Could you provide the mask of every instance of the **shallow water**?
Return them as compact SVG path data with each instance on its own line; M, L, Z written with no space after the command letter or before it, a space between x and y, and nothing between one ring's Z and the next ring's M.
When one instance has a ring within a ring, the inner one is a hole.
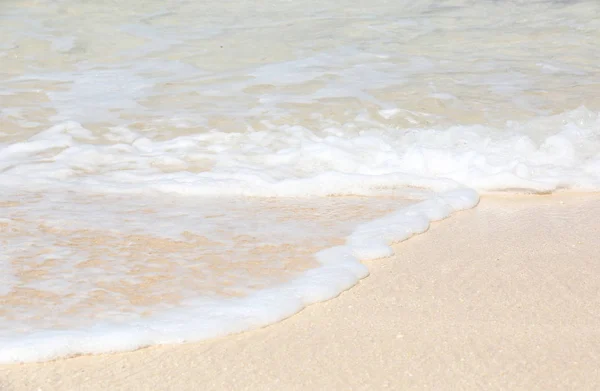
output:
M143 0L116 2L10 0L0 5L0 164L1 253L0 326L11 345L0 352L1 361L37 360L76 353L130 349L153 343L202 338L266 324L287 316L309 303L334 296L367 274L355 260L389 255L389 244L427 228L427 223L478 202L472 191L549 192L560 190L597 191L600 187L600 23L597 1L349 1L344 3L307 1L245 2L161 1ZM167 321L193 315L200 319L197 334ZM259 300L272 289L283 299L269 306ZM280 292L290 291L299 277L304 285L288 297ZM86 343L83 335L101 340L104 345ZM145 337L131 342L132 327ZM337 272L323 271L333 263L341 267ZM223 305L223 295L234 301Z
M135 199L111 196L80 196L58 193L40 195L17 194L0 206L2 214L4 256L11 262L6 262L4 273L12 269L15 279L2 285L1 313L3 318L13 323L10 332L26 333L41 328L68 328L68 322L77 319L78 327L92 324L98 319L120 321L154 313L158 310L175 307L187 299L202 296L218 299L247 296L261 289L288 281L302 272L319 266L313 254L331 247L342 245L357 225L383 216L412 202L398 197L280 198L216 198L184 199L173 197Z

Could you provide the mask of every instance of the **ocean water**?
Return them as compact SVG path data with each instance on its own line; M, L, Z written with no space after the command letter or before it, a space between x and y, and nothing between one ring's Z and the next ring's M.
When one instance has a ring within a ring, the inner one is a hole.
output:
M390 245L426 230L431 222L476 205L480 195L492 192L547 193L558 191L600 191L600 3L594 0L525 0L315 1L157 1L6 0L0 8L0 362L38 361L79 354L129 350L149 345L199 340L264 326L290 316L312 303L333 298L369 274L361 261L393 255Z

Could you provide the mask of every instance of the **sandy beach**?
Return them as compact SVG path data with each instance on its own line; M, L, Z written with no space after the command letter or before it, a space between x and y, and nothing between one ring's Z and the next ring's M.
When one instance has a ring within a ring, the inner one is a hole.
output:
M513 390L596 389L600 386L600 265L598 261L600 229L600 196L559 194L549 196L483 197L479 206L434 224L429 231L395 246L396 256L368 263L371 274L356 286L333 300L311 306L284 321L262 329L204 342L146 348L134 352L80 357L36 364L5 365L0 367L0 389L8 391L41 390L274 390L312 389L335 390L425 389L509 389Z

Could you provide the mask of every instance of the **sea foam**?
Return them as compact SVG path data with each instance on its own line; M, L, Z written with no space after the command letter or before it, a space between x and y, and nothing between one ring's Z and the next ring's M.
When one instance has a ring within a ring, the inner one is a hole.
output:
M329 127L319 131L299 126L278 126L268 130L240 133L214 132L186 135L163 140L122 127L114 127L99 136L74 121L56 125L18 143L0 144L0 183L18 185L24 176L38 184L119 192L151 191L193 195L300 196L353 194L369 195L385 189L408 186L445 190L467 186L482 192L508 189L529 192L546 192L558 189L600 190L600 115L582 107L576 110L522 122L509 122L502 128L479 125L423 129L395 129L377 128L360 130Z

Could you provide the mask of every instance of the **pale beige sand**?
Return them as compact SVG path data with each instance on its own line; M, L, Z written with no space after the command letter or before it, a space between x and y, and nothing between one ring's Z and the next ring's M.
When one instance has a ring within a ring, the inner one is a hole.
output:
M149 348L130 353L81 357L40 364L0 366L0 390L279 390L300 389L341 390L422 389L541 389L600 389L600 195L563 195L512 198L484 197L478 207L433 225L430 231L396 246L397 257L368 263L372 274L354 288L331 301L312 306L285 321L260 330L200 343Z

